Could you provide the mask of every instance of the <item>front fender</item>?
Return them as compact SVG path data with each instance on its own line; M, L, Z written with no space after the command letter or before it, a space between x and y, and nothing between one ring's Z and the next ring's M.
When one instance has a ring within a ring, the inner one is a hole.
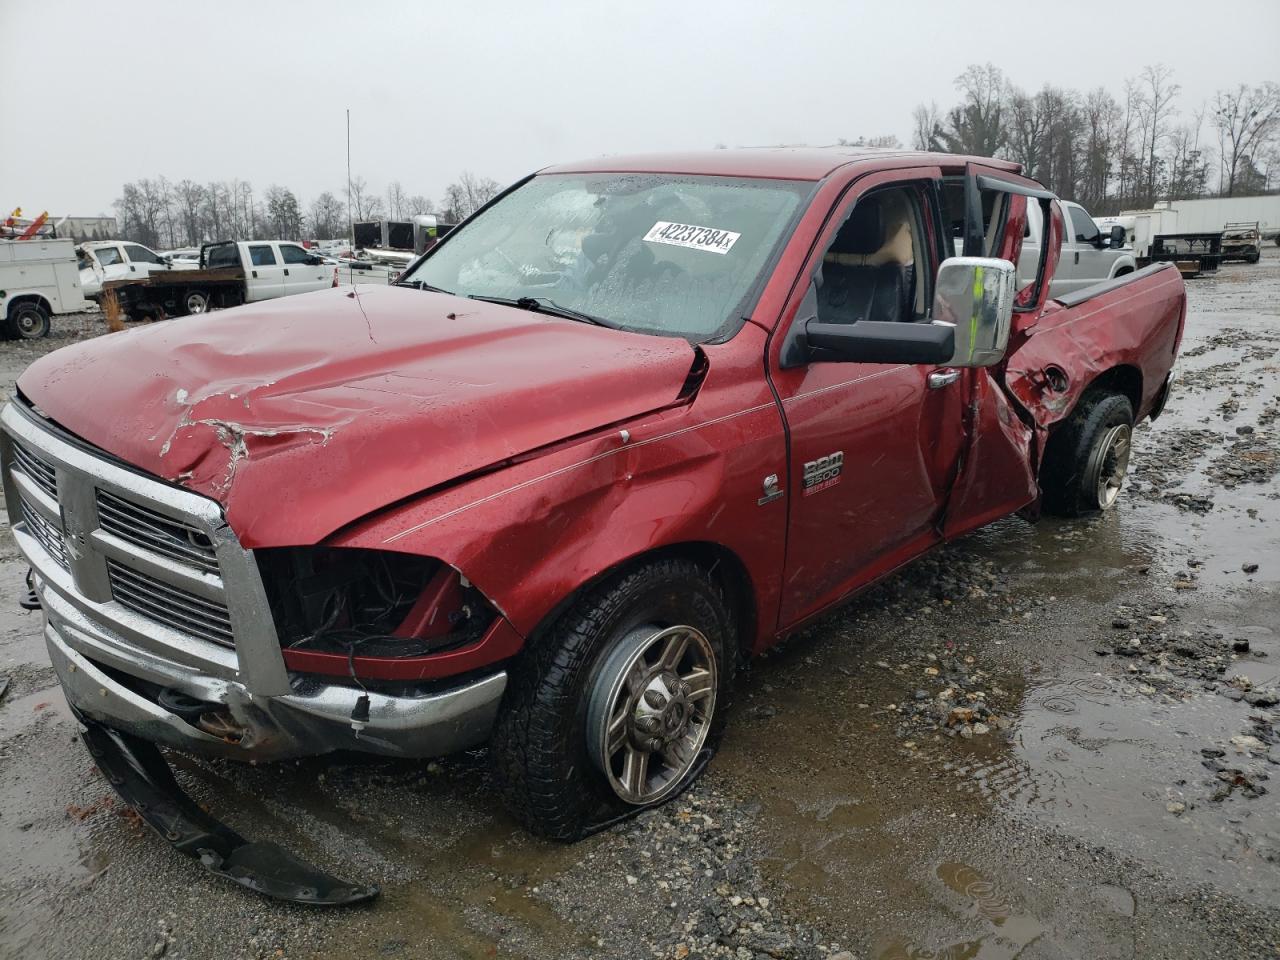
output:
M459 570L493 603L519 633L527 637L569 595L606 572L644 553L682 543L712 543L736 555L750 578L758 629L771 634L775 627L786 518L785 498L761 503L762 478L771 473L786 477L785 443L780 413L758 370L758 352L735 351L751 358L739 372L724 356L712 358L711 369L694 403L651 415L382 512L330 538L330 545L390 550L437 557ZM727 352L725 346L707 348L711 354Z

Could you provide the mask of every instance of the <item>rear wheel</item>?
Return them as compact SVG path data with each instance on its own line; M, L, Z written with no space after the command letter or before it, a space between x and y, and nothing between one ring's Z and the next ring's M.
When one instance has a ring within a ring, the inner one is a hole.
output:
M1073 413L1050 438L1041 469L1041 485L1046 509L1064 516L1078 516L1111 508L1117 500L1125 478L1130 460L1134 414L1130 400L1122 395L1102 393L1085 394Z
M201 290L190 290L185 295L182 301L185 312L190 315L206 313L210 309L211 301L208 293Z
M7 319L8 333L13 339L38 339L48 335L50 328L50 316L41 304L27 301L11 308Z
M625 814L659 804L681 793L699 774L718 741L737 648L733 620L719 585L701 568L687 559L662 559L641 565L587 592L524 654L511 671L507 698L495 729L493 753L507 807L533 832L553 839L574 840Z

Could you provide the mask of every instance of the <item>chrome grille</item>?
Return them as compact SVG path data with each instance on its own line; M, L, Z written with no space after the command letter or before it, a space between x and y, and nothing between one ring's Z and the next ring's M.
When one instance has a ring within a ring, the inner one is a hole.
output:
M22 518L27 529L50 555L64 570L70 569L64 540L60 531L29 504L25 498L19 498Z
M174 585L166 583L109 559L106 564L113 598L123 606L182 633L231 647L235 644L228 610L224 604L202 598Z
M15 440L12 444L14 466L18 467L28 478L53 499L57 500L57 481L53 466L48 462L21 443Z
M206 573L218 573L219 568L213 545L208 536L197 528L99 489L96 496L100 529L128 542L186 564Z

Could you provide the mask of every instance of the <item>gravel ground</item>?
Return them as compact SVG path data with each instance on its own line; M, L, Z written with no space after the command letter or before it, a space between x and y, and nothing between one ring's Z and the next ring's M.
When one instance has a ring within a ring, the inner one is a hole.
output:
M0 955L19 957L487 957L982 958L1280 957L1280 792L1272 775L1279 772L1280 596L1280 256L1270 247L1261 265L1227 265L1216 278L1193 281L1178 392L1161 420L1138 430L1132 480L1116 511L1086 522L1004 520L930 556L755 663L741 680L724 747L701 782L682 799L571 847L547 844L523 834L494 803L483 751L426 764L328 759L253 768L175 758L179 777L199 801L249 835L287 844L345 876L382 882L385 894L370 906L329 912L271 903L211 878L145 831L92 768L46 664L37 618L9 607L0 617L0 671L12 680L0 708L0 855L9 867L0 883ZM0 377L11 381L39 352L103 329L95 313L58 321L50 342L0 345ZM14 598L24 573L7 535L0 535L0 581Z

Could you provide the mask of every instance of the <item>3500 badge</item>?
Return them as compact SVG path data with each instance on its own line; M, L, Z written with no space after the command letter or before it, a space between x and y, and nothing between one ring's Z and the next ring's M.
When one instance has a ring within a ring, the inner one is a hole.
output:
M839 480L843 465L844 457L843 451L838 451L803 464L803 470L802 493L807 496L835 485Z

